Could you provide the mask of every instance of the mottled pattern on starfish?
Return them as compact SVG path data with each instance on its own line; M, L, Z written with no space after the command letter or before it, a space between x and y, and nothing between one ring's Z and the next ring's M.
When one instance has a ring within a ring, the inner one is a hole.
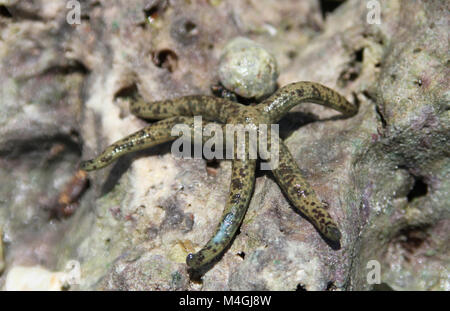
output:
M296 82L283 87L261 103L251 106L245 106L226 99L210 96L196 95L161 101L149 102L139 99L131 103L130 110L136 116L147 119L161 120L110 145L104 152L94 159L82 162L81 169L88 171L103 168L125 154L176 139L171 133L173 127L178 124L185 124L191 128L191 135L194 136L194 116L200 116L207 121L202 123L203 128L210 121L223 124L239 124L257 127L262 124L269 125L277 122L293 107L303 102L313 102L336 110L347 116L354 116L359 108L333 90L320 84L311 82ZM192 268L199 268L209 263L223 252L231 242L243 219L249 204L253 190L255 177L256 159L232 159L232 172L228 199L220 222L213 236L200 251L187 257L187 264ZM341 233L326 208L326 204L319 200L307 181L303 178L294 158L282 141L278 139L279 153L278 167L271 169L278 184L294 206L304 214L325 237L334 242L340 242ZM247 139L241 143L247 155L249 151L249 143ZM267 155L258 154L262 158L267 159ZM238 143L234 141L235 151Z

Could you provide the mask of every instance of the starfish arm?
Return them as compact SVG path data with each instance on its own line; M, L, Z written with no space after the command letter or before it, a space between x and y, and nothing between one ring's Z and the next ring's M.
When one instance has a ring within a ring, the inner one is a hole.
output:
M186 261L188 266L192 268L199 268L210 262L224 251L231 242L243 219L248 207L253 190L254 184L256 160L246 160L233 160L232 165L232 172L229 196L222 217L221 221L216 230L213 236L205 246L197 253L188 255Z
M195 127L195 122L193 117L174 117L159 121L116 142L107 147L100 155L93 159L84 161L79 165L82 170L89 171L96 170L107 166L120 157L132 152L141 150L166 142L174 140L179 136L175 135L172 135L172 129L179 124L188 126L190 131L185 138L190 140L190 142L195 142L194 134L197 133ZM213 128L217 128L219 124L202 121L202 122L197 130L202 130L209 125ZM209 136L202 136L202 142L205 143L209 138ZM223 144L224 146L226 142L224 137ZM218 148L223 146L215 146Z
M170 100L147 102L141 98L135 101L130 104L130 109L132 113L139 117L147 119L154 119L158 120L176 116L201 116L208 120L226 123L229 117L237 114L241 106L239 104L226 99L211 96L197 95L190 96L186 96Z
M272 170L278 184L294 206L306 216L307 216L317 229L326 237L332 241L339 242L341 237L341 234L337 226L326 209L325 204L318 199L314 191L302 176L300 170L290 152L284 143L280 141L279 144L279 158L277 168Z
M290 109L299 104L305 102L312 102L318 104L337 110L347 116L352 116L356 114L358 110L357 105L350 103L342 95L331 89L318 83L304 81L289 84L281 88L271 96L256 107L260 110L260 111L268 115L270 122L275 123L285 115Z

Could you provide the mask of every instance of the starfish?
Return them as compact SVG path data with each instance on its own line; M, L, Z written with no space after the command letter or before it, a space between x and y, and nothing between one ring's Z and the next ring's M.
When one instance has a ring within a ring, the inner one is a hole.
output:
M165 142L175 140L178 136L172 136L172 130L176 124L186 124L191 130L191 134L194 135L194 116L202 116L207 122L226 124L242 124L256 128L261 125L275 124L295 106L304 102L313 102L336 110L349 117L357 113L358 107L330 88L317 83L304 81L289 84L281 88L269 97L258 104L246 106L230 100L213 96L199 95L184 96L176 99L148 102L140 98L129 103L131 112L139 118L161 120L110 145L96 158L81 163L79 167L87 172L105 167L121 156L131 152L144 149ZM229 195L221 220L214 234L203 248L196 253L187 255L186 263L190 268L197 269L206 265L219 256L229 246L241 223L247 210L253 191L255 178L256 160L249 157L233 158ZM281 140L277 140L278 148L278 159L277 166L272 167L273 174L278 184L294 207L303 213L325 238L338 243L341 238L341 233L327 210L326 203L319 200L314 191L302 176L295 160L286 146ZM249 140L244 140L241 144L247 156L249 153ZM267 159L269 155L259 152L259 157ZM202 122L203 127L210 123ZM239 143L233 143L236 148Z

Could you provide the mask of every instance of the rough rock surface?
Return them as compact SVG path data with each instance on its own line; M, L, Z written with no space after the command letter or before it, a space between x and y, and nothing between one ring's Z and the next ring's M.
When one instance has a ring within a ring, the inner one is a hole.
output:
M42 267L61 272L71 259L81 263L81 278L72 289L254 290L335 290L373 289L367 281L367 262L377 260L381 265L381 283L397 290L450 290L449 260L450 214L450 162L449 153L450 113L448 25L449 4L444 1L418 1L396 0L381 2L381 24L368 25L366 1L348 0L323 18L318 0L198 1L81 1L81 25L69 25L65 17L69 12L64 1L0 1L0 213L5 269L0 278L1 287L14 265ZM329 203L330 212L339 224L343 237L340 250L330 247L307 220L293 210L269 174L258 173L253 199L237 238L221 260L200 277L190 275L185 266L185 255L202 247L215 229L227 196L231 164L224 160L217 166L198 160L172 158L169 143L123 158L110 167L90 174L90 187L80 199L78 208L70 218L52 218L58 195L75 172L80 159L92 157L109 144L147 124L128 113L127 96L138 92L150 101L190 94L210 94L210 86L218 82L218 61L224 45L235 36L248 36L273 53L280 66L279 85L301 80L317 81L336 89L361 106L357 117L336 120L334 112L312 104L301 105L281 121L281 132L300 167L320 197Z

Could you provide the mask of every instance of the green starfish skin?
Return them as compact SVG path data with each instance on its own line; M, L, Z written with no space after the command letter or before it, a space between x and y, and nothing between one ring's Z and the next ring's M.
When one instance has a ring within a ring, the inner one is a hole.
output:
M239 124L257 127L262 124L267 125L278 122L291 108L303 102L313 102L336 110L347 116L354 116L358 110L357 106L349 102L342 96L333 90L320 84L311 82L296 82L283 87L261 103L253 106L245 106L225 99L208 96L187 96L171 100L148 102L140 99L131 103L130 108L131 112L141 118L161 120L145 128L118 141L106 148L104 152L94 159L82 162L81 169L88 171L99 169L108 165L119 157L131 152L144 149L158 144L177 139L171 133L172 128L177 124L187 124L191 129L191 135L194 136L194 116L202 116L205 120L225 124ZM187 255L187 263L189 267L196 269L208 264L223 252L231 242L244 217L252 195L254 185L256 160L247 158L232 159L232 173L228 199L220 222L213 236L199 252ZM303 213L322 234L331 241L339 242L341 237L340 231L328 212L324 203L318 199L313 190L302 176L296 162L283 142L279 140L279 157L278 166L272 170L278 184L294 206ZM247 140L242 143L247 156L249 151L249 144ZM259 154L262 158L267 159L267 155ZM235 151L239 144L234 142ZM208 122L203 122L201 126L206 126Z

